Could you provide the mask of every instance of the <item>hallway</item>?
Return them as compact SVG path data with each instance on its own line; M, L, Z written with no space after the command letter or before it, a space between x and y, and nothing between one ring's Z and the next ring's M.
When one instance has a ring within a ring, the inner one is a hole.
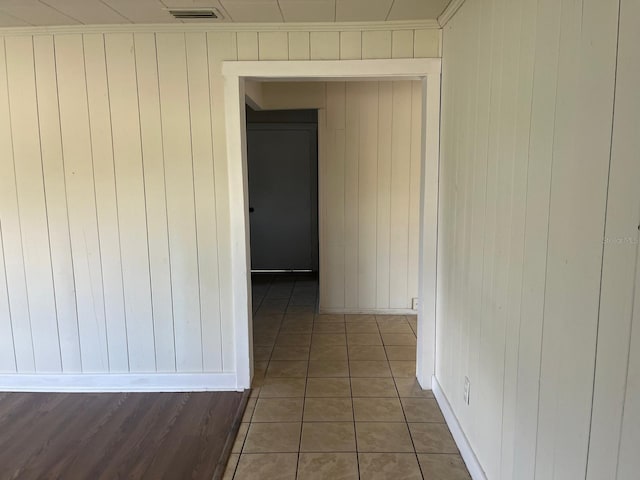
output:
M433 479L460 480L470 478L431 391L422 391L415 380L416 316L320 315L316 313L318 282L314 276L290 276L260 275L253 278L254 330L254 377L253 390L224 477L239 480L262 479Z

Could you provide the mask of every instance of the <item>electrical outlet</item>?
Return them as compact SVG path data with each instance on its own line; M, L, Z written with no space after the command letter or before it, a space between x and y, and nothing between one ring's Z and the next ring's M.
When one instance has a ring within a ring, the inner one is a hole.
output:
M418 310L419 303L419 299L417 298L412 298L412 310Z
M470 382L469 378L465 376L464 389L464 401L468 406L470 402Z

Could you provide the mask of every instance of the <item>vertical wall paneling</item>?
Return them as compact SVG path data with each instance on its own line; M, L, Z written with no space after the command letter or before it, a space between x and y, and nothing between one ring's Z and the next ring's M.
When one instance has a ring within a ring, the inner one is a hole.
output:
M186 35L187 60L193 165L195 204L200 291L200 316L202 327L203 367L205 371L222 371L222 344L220 326L219 272L217 248L217 238L214 163L211 129L211 115L209 99L209 77L206 38L204 34L190 33Z
M194 197L194 189L192 148L190 134L189 97L186 64L185 38L183 34L157 34L157 50L163 137L167 182L167 201L174 315L176 361L177 371L196 371L202 369L202 355L197 240Z
M392 48L391 53L392 58L413 58L414 50L414 30L398 30L392 32L391 47Z
M580 5L568 4L563 3L562 28L567 40L561 39L554 158L561 158L562 162L554 162L549 225L549 243L548 258L556 261L549 262L547 271L541 376L546 384L540 395L537 465L540 476L552 472L562 479L583 475L587 455L591 402L582 400L592 395L601 270L601 263L611 138L618 16L617 9L593 0ZM550 435L562 449L562 456L552 451ZM580 182L574 182L577 171L582 172ZM572 345L570 353L566 347L567 343ZM600 68L593 70L594 62Z
M360 101L359 82L346 82L345 117L345 170L344 174L345 188L344 200L345 204L345 244L344 263L345 275L344 286L345 308L357 308L359 297L358 275L359 217L359 183L358 179L359 167Z
M358 186L358 303L359 308L371 309L376 307L377 257L377 210L378 162L377 143L371 140L378 137L378 108L379 82L366 82L359 85L360 105L359 141Z
M238 60L258 60L259 56L258 33L256 32L237 32L237 54Z
M411 129L409 195L408 239L407 276L407 292L404 297L408 297L418 291L419 264L416 260L419 256L419 242L415 240L420 238L420 216L421 204L420 200L421 178L421 159L422 153L421 149L422 131L422 82L412 82L411 111ZM411 308L410 303L406 308Z
M104 36L100 34L83 35L84 59L86 72L87 98L95 183L95 192L101 256L107 340L109 347L109 366L111 372L128 372L130 367L125 306L125 287L123 283L123 272L118 205L116 193L116 182L112 133L112 122L107 75L107 67L104 46Z
M5 373L15 373L17 370L14 345L14 338L11 321L12 321L9 303L9 292L7 283L6 268L4 249L4 240L2 230L2 226L0 223L0 372Z
M512 26L510 34L516 35L519 30L521 38L517 53L512 53L511 61L517 64L518 80L515 92L513 167L511 182L510 254L508 272L506 316L506 338L503 404L502 447L500 472L504 479L514 474L515 438L517 416L518 358L519 339L521 326L523 268L524 260L526 223L525 218L528 192L527 183L531 122L531 105L533 86L534 65L530 62L521 62L520 59L531 58L535 52L536 5L531 2L521 2L513 5L513 16L522 20Z
M259 32L258 36L259 44L259 60L288 60L289 57L288 52L288 39L287 32L271 31L269 32Z
M289 60L308 60L310 57L310 32L288 32L288 40Z
M76 292L80 344L83 372L108 372L108 353L100 246L97 219L91 136L89 124L86 82L84 64L82 36L73 34L54 36L62 142L63 148L68 210Z
M441 57L441 31L438 29L420 29L414 31L414 52L413 56L416 58Z
M134 35L142 156L144 176L151 286L155 342L156 366L158 372L172 372L176 370L172 289L167 216L167 209L165 164L159 88L158 69L156 59L156 49L155 34L147 33L138 33Z
M636 269L634 306L630 332L629 349L627 364L628 373L627 373L623 415L620 422L621 426L619 452L617 460L617 478L624 480L632 480L637 474L640 460L637 454L637 447L640 441L640 397L639 393L640 377L640 311L637 307L640 303L640 271L638 267L638 257L636 253ZM637 19L639 17L629 17Z
M5 39L3 37L0 52L0 150L4 161L0 162L0 218L2 234L2 242L4 261L4 273L6 280L6 293L8 297L8 310L11 314L11 331L13 335L13 345L17 371L35 372L35 365L27 296L27 287L24 268L23 251L20 236L20 222L18 207L14 165L15 161L13 143L11 135L12 127L9 112L9 90L7 82Z
M640 79L640 58L637 54L636 46L640 40L640 6L637 2L624 0L620 3L615 98L606 224L604 235L604 250L595 380L587 478L591 480L602 478L630 479L637 474L640 463L637 453L637 446L640 442L640 384L638 374L640 370L640 335L640 289L638 256L640 213L640 162L638 158L640 143L638 128L640 121L640 97L637 93L637 86Z
M503 138L508 145L510 140L504 130L506 122L502 119L502 115L508 116L510 112L509 106L501 93L502 89L511 87L504 84L508 67L504 67L506 52L505 45L513 42L505 42L504 37L509 21L505 13L506 2L498 1L494 5L491 45L493 57L495 62L491 74L490 93L491 97L488 150L486 202L486 209L483 258L484 263L482 285L481 326L482 335L479 344L479 370L485 372L482 379L475 379L477 408L480 412L493 407L499 412L502 408L502 388L494 387L502 380L504 348L495 349L495 344L504 344L504 331L502 327L504 303L504 297L501 289L505 264L503 255L509 255L503 250L504 219L501 215L505 206L502 202L506 185L502 184L502 175L510 166L502 164L503 158L501 149ZM493 418L487 414L477 419L477 451L487 460L483 466L489 477L498 475L499 457L497 453L500 442L500 435L502 418ZM453 281L458 281L463 270L459 259L461 255L453 255L453 261L459 266ZM462 175L466 174L464 163L466 158L460 154L458 168ZM455 384L460 393L463 383L454 368L454 375L458 380ZM459 291L450 299L451 308L455 310ZM460 338L457 326L453 329L455 337ZM460 103L457 108L463 108L464 103ZM462 188L462 196L466 193ZM461 246L457 243L456 250Z
M155 343L151 293L147 221L145 205L144 170L142 156L138 102L138 91L133 34L106 34L105 41L110 107L112 118L113 151L122 262L122 276L123 280L130 370L134 372L155 371Z
M490 113L491 97L490 93L492 56L489 48L481 48L490 42L491 28L480 28L486 22L490 22L492 11L476 2L469 11L467 19L481 18L469 36L475 49L469 51L466 60L473 68L470 78L474 79L471 88L471 100L468 104L469 117L467 122L474 134L467 137L470 143L466 150L472 155L469 175L472 179L470 183L472 190L468 193L466 205L470 207L468 222L466 226L466 239L469 249L466 259L469 271L465 287L465 295L470 299L465 308L465 329L468 335L474 337L479 336L482 327L478 313L482 307L482 290L476 286L481 285L484 272L484 246L486 209L485 202L487 191L488 145L487 139L490 121ZM458 371L458 375L464 374L469 376L472 385L476 385L480 377L479 357L480 349L476 341L463 350L464 360ZM454 141L456 133L452 130L453 126L448 123L443 133L443 145ZM460 416L474 426L474 411L462 409ZM448 122L455 122L457 115L449 111L443 111L443 117ZM452 388L458 388L458 396L463 383L462 379L457 377ZM473 386L471 396L473 403L477 398L477 386ZM444 275L448 273L445 267L437 273ZM449 162L442 158L441 169ZM448 353L450 359L456 354L450 349ZM448 88L445 95L455 95ZM471 436L472 442L477 442L476 436ZM447 244L439 244L439 247L447 248ZM458 87L457 91L463 91L464 87Z
M320 182L323 188L321 194L322 202L320 206L322 215L321 222L324 237L322 241L320 276L322 282L320 292L321 297L320 301L321 305L330 305L339 308L345 308L345 202L345 128L346 106L346 84L342 82L329 82L326 87L326 141L319 145L320 152L326 147L326 154L319 157L320 167Z
M406 267L407 263L409 238L408 236L410 168L411 160L411 107L412 85L408 82L393 82L392 141L391 196L390 244L391 248L390 263L390 308L410 308L409 302L406 297L407 283Z
M488 478L584 478L616 478L617 444L621 431L629 334L636 244L626 249L612 246L602 242L603 235L636 237L639 205L631 162L615 155L616 122L611 153L612 113L616 80L617 6L590 0L580 2L467 0L444 28L440 215L438 257L437 377ZM472 381L468 406L462 395L465 375ZM629 86L623 97L628 112L635 111ZM622 113L620 125L635 125L629 113ZM638 65L625 71L632 79ZM623 79L619 56L617 79ZM637 23L637 15L620 16ZM416 56L424 55L415 42Z
M321 167L320 177L324 179L322 209L327 212L322 221L327 223L321 243L322 249L321 281L322 285L320 307L322 311L407 310L411 308L411 299L418 296L418 274L421 159L422 97L421 82L327 82L326 87L326 165ZM393 289L396 304L392 305L389 298ZM270 98L270 89L265 89L267 101L276 100Z
M310 32L310 58L313 60L334 60L340 58L340 32Z
M393 82L380 82L379 87L377 143L377 191L376 248L377 252L376 267L377 278L376 289L376 296L377 308L389 308L390 280L390 237L391 199L392 140Z
M367 31L362 33L362 59L371 59L392 58L392 31L382 31Z
M467 143L470 134L465 129L465 118L461 115L452 115L446 118L447 128L443 128L443 141L446 145L449 139L444 137L453 128L457 139L453 148L457 154L442 162L443 178L455 178L455 188L448 184L443 191L443 202L440 207L443 214L454 207L458 213L453 220L442 229L446 239L437 245L444 249L449 266L438 269L439 278L442 275L442 284L449 288L442 288L443 301L446 306L447 317L455 320L438 326L444 335L450 335L458 339L467 327L467 315L469 310L462 302L457 302L453 299L466 289L466 278L458 274L467 263L468 253L456 254L466 242L470 232L467 222L468 216L463 213L472 196L466 190L473 172L467 172L472 160L465 155L469 150ZM456 353L447 349L442 351L447 361L441 362L446 372L445 378L457 379L448 386L454 398L460 398L463 384L461 376L465 369L464 363L457 364L450 361ZM468 113L471 106L469 91L460 82L456 82L456 87L450 94L448 101L453 102L459 110ZM460 17L460 22L466 26L470 22L471 13ZM481 303L478 307L478 322L484 321ZM475 394L478 402L483 397L477 384ZM479 441L471 436L471 441ZM480 255L484 257L484 249ZM478 361L482 358L478 353ZM470 61L471 55L465 60Z
M557 73L559 56L561 4L550 0L540 0L536 25L545 25L545 33L536 35L535 56L545 55L546 60L538 63L534 71L529 148L529 166L527 178L527 197L523 273L520 338L518 354L518 376L514 454L514 472L518 472L525 479L534 479L540 367L542 342L544 295L547 254L548 222L550 206L550 190L553 160L552 153L555 123L554 117L557 87Z
M223 371L228 372L234 371L235 359L235 353L232 347L234 335L231 282L229 278L231 266L229 253L231 249L229 232L230 226L228 196L228 170L226 161L221 160L226 158L225 116L224 93L224 82L220 69L220 63L225 60L236 60L236 35L232 32L211 32L207 34L208 56L209 60L210 102L212 115L213 137L213 151L214 159L221 159L214 162L215 189L216 201L216 216L218 224L218 258L221 275L220 290L220 308L223 366Z
M466 78L477 80L480 98L486 98L488 103L493 98L489 95L491 75L485 76L471 73L463 78L460 65L467 64L472 68L477 65L472 47L478 43L471 29L468 41L470 48L460 63L447 64L443 73L446 88L443 92L443 106L451 106L443 109L442 123L441 197L440 206L438 288L438 334L445 338L449 338L462 355L466 353L463 345L454 343L465 329L470 330L474 324L484 323L484 316L491 317L483 312L482 294L469 296L477 303L468 307L454 300L467 289L466 279L459 274L467 265L479 291L486 273L480 267L491 260L485 260L487 253L483 247L485 232L476 222L469 223L469 215L464 213L465 207L482 205L478 212L485 212L484 192L476 187L470 192L465 191L480 175L483 185L487 180L487 143L472 149L466 145L473 138L466 128L467 118L481 113L475 114L475 106L469 93L470 86L463 83ZM454 402L461 397L464 374L468 375L472 383L472 406L480 402L486 402L479 379L473 376L473 371L466 371L466 361L459 365L454 362L456 352L453 346L446 348L438 348L437 374L445 383ZM476 449L480 443L485 449L492 447L485 438L478 438L473 416L469 420L468 438ZM472 19L478 12L468 9L455 19L464 29L472 28ZM464 250L470 239L475 237L478 248L474 256L469 256ZM480 347L466 354L472 357L469 361L470 366L477 364L480 358ZM463 40L457 37L449 39L448 48L454 51L462 45ZM463 406L459 413L461 421L469 417ZM453 218L447 219L444 212L456 212ZM475 321L467 323L468 314L473 314ZM476 154L470 158L462 157L472 152ZM491 179L495 178L495 166L492 170ZM486 28L490 33L492 25Z
M317 136L318 158L317 169L318 167L318 239L319 245L326 245L327 233L327 225L325 224L327 213L324 203L326 203L325 192L327 189L326 166L329 156L328 152L331 151L329 140L331 140L331 144L335 143L335 134L327 129L327 107L325 103L325 108L318 109L318 123ZM322 272L325 268L321 268L325 263L325 249L318 248L318 264L319 302L322 303L326 295L322 293L327 288L327 278ZM328 97L328 93L325 87L325 92ZM244 83L246 88L247 82Z
M362 32L356 31L346 31L344 32L340 32L340 59L346 60L349 59L362 59Z
M230 197L226 156L224 85L221 69L224 60L259 60L360 59L364 48L366 58L409 58L422 49L439 46L439 37L402 29L395 31L364 27L360 30L170 32L161 27L155 32L132 31L3 33L0 37L0 229L0 299L1 371L23 373L62 373L235 372L235 360L230 232ZM416 291L417 250L416 212L418 174L415 165L418 96L408 84L404 88L386 82L330 83L313 86L305 98L303 85L296 85L294 95L286 94L289 107L304 98L320 108L320 160L323 231L322 308L334 311L408 309ZM403 96L393 92L403 88L409 93Z
M564 419L558 418L557 404L568 400L565 396L570 388L577 394L584 394L584 377L568 379L568 389L560 386L560 376L566 375L575 365L557 365L560 355L572 326L567 323L573 320L567 309L577 298L588 281L593 280L593 273L591 262L585 264L582 274L592 278L582 278L570 286L564 285L571 276L570 268L575 268L574 263L583 252L570 253L565 250L573 240L571 220L563 217L569 210L569 192L563 193L559 187L564 188L575 165L571 165L571 159L575 158L575 143L567 136L576 134L578 127L573 125L577 120L576 114L578 93L575 83L575 76L579 69L579 45L580 41L581 5L562 2L561 28L554 140L552 155L554 159L550 197L551 208L549 222L544 318L540 375L544 380L539 394L536 462L535 466L537 474L543 477L553 477L555 469L556 437L562 435L561 429L569 429L581 442L572 441L570 462L577 466L580 460L574 457L581 454L588 438L580 419L590 407L590 402L584 402ZM591 333L595 326L591 312L592 304L579 308L580 315L587 314L578 334L584 345L576 348L572 355L583 363L592 344ZM580 192L572 189L570 194L580 196ZM597 219L599 210L592 214ZM563 262L554 261L561 258ZM549 441L541 443L544 438Z
M522 261L520 256L521 246L520 232L523 218L519 213L526 193L522 184L522 170L526 157L515 158L516 142L516 130L518 126L517 110L520 99L517 82L521 79L519 52L524 34L521 23L522 13L522 1L505 2L497 8L503 9L503 19L501 46L502 55L499 85L501 98L496 136L497 142L496 226L494 240L493 277L492 281L493 295L498 301L487 320L492 337L505 346L500 353L487 351L487 364L491 374L490 384L502 384L498 398L488 395L489 401L502 406L502 418L491 425L489 438L496 439L495 451L491 455L498 460L486 471L491 475L500 475L501 465L508 465L511 459L501 459L499 444L508 450L512 441L505 431L511 432L511 404L507 402L511 396L513 377L507 375L509 369L515 367L507 357L516 341L515 334L518 328L517 315L519 311L521 276L518 272ZM509 37L514 39L519 33L521 38L517 41L508 41ZM463 248L468 252L468 242ZM471 209L467 203L466 212ZM509 313L513 315L512 319L508 318ZM465 336L464 329L461 338Z
M28 303L36 370L48 372L58 372L62 369L53 283L41 156L32 38L28 36L6 37L6 63L8 88L15 93L9 95L9 108L14 158L18 159L14 164L18 207L19 211L25 275L28 288Z
M67 373L78 373L82 369L80 354L78 323L67 210L66 190L59 115L58 94L53 36L44 35L33 37L35 74L43 173L52 267L62 366L63 371Z

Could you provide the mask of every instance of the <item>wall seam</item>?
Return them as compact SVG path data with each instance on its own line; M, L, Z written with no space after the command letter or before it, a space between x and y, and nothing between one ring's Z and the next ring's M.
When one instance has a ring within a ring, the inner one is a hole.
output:
M171 305L172 334L174 361L174 372L177 372L177 358L176 343L175 316L173 286L173 265L171 259L171 245L169 221L166 175L166 163L164 137L164 127L163 123L161 94L159 61L157 39L157 35L155 32L153 35L156 69L156 76L158 91L158 98L159 120L162 155L162 167L164 201L165 214L167 233L167 249L168 259L169 281Z
M137 54L135 34L132 34L133 57L134 65L134 71L136 90L136 103L138 115L138 131L139 145L140 163L142 171L142 183L144 202L145 226L146 236L147 256L149 288L150 295L149 304L151 315L152 336L153 340L154 360L154 370L158 372L157 353L157 347L155 327L155 314L153 300L153 290L151 270L150 240L149 233L149 224L148 219L146 181L146 175L144 157L144 152L142 146L142 127L140 103L140 92L138 76Z
M609 202L609 193L611 182L611 170L613 155L614 136L617 89L620 34L621 0L618 0L617 22L614 70L611 121L609 141L609 158L607 172L606 188L604 202L605 202L600 264L600 273L599 280L595 346L593 363L593 367L591 399L591 407L589 417L589 422L585 469L585 477L586 479L589 471L589 460L591 451L594 405L598 367L598 354L602 300L602 294L604 270L607 226ZM620 435L618 441L617 450L619 459L621 438L623 429L621 424ZM624 417L624 403L623 405L621 419ZM630 357L630 348L631 344L629 343L629 349L628 357ZM618 464L616 464L616 478L617 474ZM631 336L629 336L629 342L631 341Z
M98 241L98 252L100 260L100 278L102 294L102 307L104 319L106 356L107 364L107 372L111 370L110 365L108 325L106 313L106 304L104 288L104 273L101 241L100 234L100 224L98 214L98 204L97 200L94 158L93 133L91 127L91 120L89 100L89 86L87 77L86 66L85 37L83 33L80 37L82 48L82 70L84 78L85 96L87 121L89 136L89 140L91 163L91 170L94 206L95 206L95 222ZM106 58L106 45L104 45L104 35L103 37L103 46L105 65L105 74L107 82L107 93L108 91L108 77L107 73L108 69ZM116 183L115 172L115 164L114 167L114 187ZM111 107L109 102L109 115L111 119ZM129 360L128 344L127 340L127 359ZM126 302L123 290L123 303ZM130 365L128 360L128 369L130 372ZM117 233L120 241L120 232ZM122 265L121 254L120 254L120 262ZM119 220L118 218L118 231L119 229ZM113 152L112 147L112 157L114 157ZM126 317L126 308L125 310L125 319Z
M58 342L58 355L60 363L60 373L64 370L63 366L62 349L62 345L60 335L59 316L57 300L56 285L53 269L53 263L50 228L50 219L48 210L47 195L47 190L44 169L44 160L42 146L42 140L40 120L40 107L38 98L37 77L37 73L35 55L35 44L32 36L31 41L34 78L34 87L35 99L39 149L41 173L46 221L45 222L47 229L47 239L51 277L51 281L53 292L53 305L55 313L57 338Z
M16 215L18 219L18 226L20 234L20 248L22 259L22 270L24 278L24 287L27 310L32 353L32 358L35 372L37 369L35 354L35 347L33 337L33 332L31 320L31 310L29 302L29 294L27 284L26 266L24 260L24 245L20 212L20 204L18 194L18 190L16 168L15 150L13 136L13 121L11 117L11 103L9 97L9 92L10 88L6 41L5 39L4 44L4 51L5 69L7 89L7 107L10 133L14 180L14 185L16 192Z
M209 116L211 132L211 138L210 138L212 158L212 176L213 198L214 202L213 209L213 220L216 227L215 232L217 272L216 271L218 286L220 286L220 255L218 229L218 207L217 190L215 182L215 145L213 127L214 123L212 117L214 109L212 108L211 73L211 66L209 62L209 44L208 37L205 36L205 40L208 88L209 98ZM222 312L220 293L220 288L218 288L218 316L219 322L218 329L221 345L223 345ZM222 346L219 357L221 371L224 371L224 358L222 350L225 348ZM236 40L236 45L239 43ZM257 42L257 33L256 40Z
M187 33L183 34L184 48L184 65L186 73L186 84L187 102L189 119L190 149L193 196L194 214L194 225L196 249L197 276L198 286L198 299L199 315L201 362L201 369L204 370L203 328L202 323L202 291L201 276L200 272L201 268L200 261L198 221L197 202L195 179L194 151L193 144L193 124L191 102L191 96L189 76L189 57L187 43Z
M69 244L69 256L71 263L71 269L73 288L75 316L77 333L78 349L80 368L80 372L83 371L82 348L80 337L80 331L76 282L75 273L75 261L73 257L73 251L71 238L68 199L66 179L66 171L64 149L64 144L62 141L62 126L60 110L57 62L57 56L55 40L52 35L52 46L55 84L56 90L56 102L58 117L58 129L61 141L60 140L61 155L62 173L64 193L65 211L67 222L67 237Z

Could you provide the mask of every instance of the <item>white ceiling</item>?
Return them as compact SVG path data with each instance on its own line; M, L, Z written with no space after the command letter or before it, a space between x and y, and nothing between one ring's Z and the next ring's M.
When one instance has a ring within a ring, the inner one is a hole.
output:
M215 7L227 22L351 22L436 19L451 0L0 0L0 27L17 26L34 26L92 24L157 23L180 23L167 12L167 8Z

